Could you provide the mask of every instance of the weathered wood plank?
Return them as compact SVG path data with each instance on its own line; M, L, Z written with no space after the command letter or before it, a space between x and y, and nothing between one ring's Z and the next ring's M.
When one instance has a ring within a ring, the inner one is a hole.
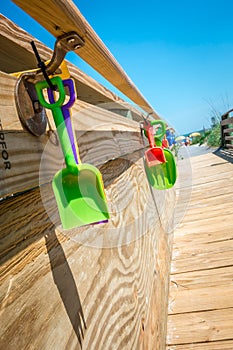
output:
M210 270L205 270L171 275L169 305L169 314L184 312L217 309L221 309L225 304L225 307L231 307L232 305L231 291L232 287L233 266L218 268ZM220 294L219 287L225 292Z
M233 122L233 117L229 117L231 118L226 118L226 119L221 121L221 125L224 126L230 124L232 124Z
M233 328L233 324L231 321L233 318L233 308L226 308L228 309L223 309L204 312L196 312L184 314L170 315L168 317L168 331L167 344L169 345L182 344L187 344L198 343L222 340L232 340Z
M47 168L53 175L59 169L55 167L63 167L62 154L59 147L54 142L50 142L48 134L38 138L23 129L16 112L14 105L14 86L16 79L1 72L0 79L0 97L4 102L4 108L0 110L1 130L6 147L7 159L2 159L1 164L1 173L2 183L0 191L0 195L3 196L22 191L35 187L39 185L39 170L41 163L41 156L48 159L47 164ZM111 159L126 155L136 150L145 148L141 135L141 131L138 123L115 114L109 111L77 100L73 109L73 125L76 132L81 158L83 162L90 162L95 165L101 164ZM49 180L45 174L41 174L40 182L41 184L51 180L51 174ZM50 115L51 124L54 128L54 124ZM57 155L56 162L53 151ZM53 134L50 140L54 140ZM10 162L8 168L6 162Z
M233 128L227 128L225 129L224 127L223 131L224 135L226 133L231 133L232 132L233 134Z
M207 198L214 197L216 197L216 201L218 196L221 196L224 192L224 194L233 193L233 188L232 190L231 184L233 184L233 179L231 178L223 179L219 178L221 179L216 179L214 187L211 182L209 183L201 184L198 186L193 187L191 195L191 200L192 202L197 201L203 201Z
M216 174L214 170L212 168L210 169L201 169L206 172L198 178L199 177L195 177L196 174L193 173L192 175L194 179L193 180L193 186L202 184L212 182L214 183L216 180L221 179L223 178L222 174ZM232 171L231 169L232 167L229 163L229 165L225 171L225 178L232 178ZM209 182L208 180L209 178ZM198 176L198 173L197 174Z
M199 311L197 312L210 310L223 309L233 307L233 300L232 296L233 292L233 282L228 285L224 285L224 293L220 293L219 286L220 285L209 287L207 283L207 287L192 289L188 289L180 288L172 293L169 305L169 314L181 314L185 313Z
M177 229L176 233L179 240L179 237L184 236L184 231L187 232L187 236L190 232L190 234L197 232L198 233L213 232L211 231L215 229L216 224L216 228L220 229L227 230L229 224L231 226L231 222L229 223L228 223L227 219L229 218L229 214L228 213L224 214L226 215L222 214L220 218L216 217L208 218L208 220L199 218L200 225L198 225L198 227L191 225L190 226L190 221L188 221L188 220L184 222L184 220L180 223L178 228Z
M228 340L230 341L221 341L209 342L197 344L191 343L192 344L178 345L171 345L166 348L166 350L188 350L186 349L195 350L232 350L233 348L233 340Z
M225 136L225 140L230 141L232 141L233 140L233 136Z
M176 290L179 288L182 290L188 290L207 287L214 287L219 286L223 287L232 283L233 269L233 265L228 267L221 267L214 269L209 269L184 273L174 274L176 275L171 275L171 282L170 289L171 291Z
M17 348L41 348L80 349L82 343L82 349L109 349L112 345L115 349L142 348L161 349L165 341L166 309L167 301L170 248L167 234L162 228L148 184L141 169L142 160L136 161L140 165L135 167L133 159L128 165L117 160L105 165L107 169L102 169L108 200L113 196L114 201L110 220L108 224L79 228L68 234L62 233L60 227L55 228L50 221L40 197L39 188L1 202L1 238L2 256L0 292L2 303L0 348L14 349L17 343ZM47 185L44 187L50 207L50 217L56 210ZM124 181L126 186L125 190L131 199L129 204L121 186Z
M200 157L195 157L191 158L191 164L189 159L179 160L177 164L178 164L178 172L181 179L182 177L182 182L178 181L176 188L181 191L192 190L192 192L199 191L201 192L203 188L203 196L210 192L205 191L205 185L209 186L213 185L215 181L224 180L227 184L227 181L232 181L232 164L221 158L220 158L213 154L208 155L208 157L203 158L203 161L201 161ZM221 167L222 173L217 171L216 167Z
M178 240L178 236L173 246L174 256L174 260L178 252L182 250L182 256L189 253L190 255L190 250L187 246L192 243L192 254L199 252L205 252L209 249L211 249L211 245L209 248L209 244L221 242L225 242L233 240L233 223L227 224L226 222L225 229L220 229L217 227L211 232L204 232L200 234L198 231L192 234L188 234L188 232L186 236L181 235Z
M0 14L0 71L11 73L37 68L37 64L35 58L30 42L35 41L39 53L42 59L46 61L52 58L52 50L47 47L35 38L12 22L7 18ZM108 89L83 72L70 62L65 60L72 78L74 79L79 100L84 101L90 104L98 105L100 107L108 110L113 109L127 109L131 111L132 120L141 121L142 119L142 113L136 107L125 102L124 100Z
M130 130L136 131L134 130L140 131L139 123L127 119L121 116L106 109L103 109L84 102L77 98L73 107L72 106L73 114L73 118L75 115L81 118L78 121L79 130L93 130L96 128L100 129L104 127L111 128L113 129L112 124L115 121L119 128L122 123L122 128L129 126ZM16 81L16 78L7 74L0 72L0 89L2 108L1 114L2 120L4 119L4 130L22 130L22 126L19 120L17 112L15 105L14 90ZM51 115L48 110L48 117L52 124L52 119ZM8 118L4 118L3 109L7 114ZM55 128L54 124L51 125Z
M56 2L48 0L44 1L33 0L29 2L18 0L14 0L14 3L20 7L38 22L52 34L57 37L70 31L75 31L85 40L85 46L75 51L76 53L112 84L134 102L147 112L153 112L153 116L159 119L157 114L141 93L136 87L110 52L85 19L71 0L63 0Z
M233 329L232 278L233 268L232 264L233 248L233 235L232 208L233 194L232 190L233 168L231 164L213 154L191 158L192 170L192 177L191 188L189 183L181 184L180 193L180 201L185 200L185 191L193 189L184 219L175 230L173 248L170 281L169 312L168 320L167 349L231 349L232 342L228 343L227 339L232 339ZM174 215L180 215L182 208L180 204Z
M186 272L200 270L208 268L212 268L228 266L232 266L232 259L231 259L233 251L233 240L228 240L226 241L210 243L205 249L193 251L193 249L189 252L185 252L179 251L173 254L173 260L171 266L171 273L177 273Z
M10 174L4 174L3 194L17 193L17 195L2 199L0 203L0 247L0 303L0 348L9 350L18 349L32 349L107 350L111 348L118 349L161 349L165 347L168 289L168 274L170 267L173 216L174 191L151 191L146 178L142 156L144 145L138 123L129 121L108 111L77 101L73 110L74 126L80 149L81 158L98 166L103 176L111 218L108 223L101 225L91 225L64 232L61 228L56 205L50 183L45 183L59 162L58 151L49 144L48 137L35 138L23 129L17 117L13 96L15 78L2 73L0 77L4 83L0 85L0 97L2 102L1 117L4 138L8 148L11 163ZM18 57L17 64L25 69L22 57L28 49L27 35L13 28L5 26L0 22L0 29L5 35L4 40L9 35L8 49L12 50L12 36L16 35L17 45L23 48ZM91 99L92 103L99 103L100 94L114 100L110 93L103 91L94 85ZM44 164L44 170L39 172L39 166ZM59 13L52 13L55 17L59 19ZM90 90L83 91L83 96ZM42 163L47 155L47 162ZM54 126L49 114L50 123ZM25 39L25 47L21 44ZM14 62L10 61L14 70ZM31 65L29 57L27 64Z
M111 246L115 246L121 243L121 239L124 239L126 244L127 239L134 240L139 238L137 230L118 236L115 231L121 231L120 229L124 223L122 216L123 214L127 216L127 222L133 226L132 217L135 217L135 225L137 224L137 220L141 220L140 216L145 214L147 203L151 197L151 193L145 175L144 169L141 165L142 160L136 155L132 155L128 160L121 159L113 161L100 167L103 177L106 190L106 194L109 205L109 209L112 218L108 224L103 226L105 229L102 229L102 225L96 226L89 232L88 236L84 235L86 231L85 227L73 231L69 231L69 237L77 237L77 240L83 243L93 245L95 240L102 245ZM1 255L6 256L11 249L8 245L9 241L13 248L18 244L20 245L25 243L25 237L23 233L25 224L24 217L28 225L35 215L35 222L40 224L38 228L37 225L30 227L30 238L37 237L41 229L41 222L40 218L45 215L45 210L47 210L47 214L56 225L60 222L55 199L51 184L47 184L39 189L27 192L24 196L11 197L7 200L1 201L1 221L2 225L1 236L3 238L2 245ZM105 237L106 226L109 232L113 230L115 237L110 235ZM48 229L47 226L48 222L44 223L42 219L42 226ZM150 204L154 209L154 202L150 200ZM134 201L133 206L129 206L131 200ZM15 211L12 210L12 204L15 204ZM136 174L140 183L135 181ZM22 214L19 213L19 207L22 208ZM14 219L20 216L21 220ZM160 222L159 217L156 220ZM4 244L6 238L6 246ZM128 192L127 196L124 194Z
M35 58L30 42L35 41L39 53L42 59L46 61L52 58L52 50L47 47L42 43L7 18L0 14L0 71L8 73L12 73L37 68L37 64ZM102 104L112 102L124 102L121 98L86 74L71 63L66 61L69 70L72 77L75 81L79 99L92 104Z
M6 169L3 160L1 167L1 175L2 179L0 192L2 197L14 193L24 191L50 181L58 170L64 167L62 153L58 146L50 146L49 142L47 138L41 138L40 142L35 142L34 136L24 132L5 132L4 136L7 143L10 164L10 169ZM133 152L136 145L143 147L140 143L140 134L124 131L115 132L114 139L112 138L113 132L109 131L99 132L97 131L90 134L86 133L84 138L80 138L80 153L82 161L98 165L116 157L122 157L127 159L127 151ZM52 157L52 151L57 150L56 158ZM101 144L101 138L105 138L105 142ZM43 153L43 161L40 160ZM44 146L47 146L46 151ZM89 144L88 140L91 140ZM90 145L92 142L92 148ZM94 140L96 140L94 145Z
M232 209L227 204L223 204L224 208L223 209L225 210L221 210L222 208L221 204L219 204L215 206L214 205L211 207L207 209L208 208L202 208L204 209L197 208L194 213L188 209L187 210L186 215L183 221L186 222L195 222L200 216L200 214L203 214L202 220L208 220L212 218L217 215L224 215L224 214L229 216L229 219L232 214Z

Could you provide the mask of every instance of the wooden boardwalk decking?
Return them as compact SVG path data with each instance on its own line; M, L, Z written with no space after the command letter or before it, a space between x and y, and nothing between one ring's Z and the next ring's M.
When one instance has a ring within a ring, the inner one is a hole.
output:
M233 350L233 344L233 164L214 154L211 153L191 158L192 174L192 183L183 185L179 190L181 196L188 192L191 185L192 189L189 205L182 221L175 230L174 237L170 284L167 338L167 350Z

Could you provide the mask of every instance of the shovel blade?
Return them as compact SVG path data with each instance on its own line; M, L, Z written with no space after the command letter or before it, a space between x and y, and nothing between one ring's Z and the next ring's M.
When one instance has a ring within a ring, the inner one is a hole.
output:
M52 185L58 208L63 228L65 229L69 229L85 225L101 222L106 222L109 218L109 214L101 174L97 168L88 164L81 164L71 168L66 168L59 171L53 178Z
M149 167L148 167L146 163L146 171L149 183L155 188L159 190L163 190L168 189L174 186L175 182L176 182L177 174L176 166L174 157L171 151L167 149L164 149L164 154L166 159L166 163L163 163L155 166Z
M166 158L165 158L163 149L160 147L149 148L145 153L145 156L148 167L150 167L165 163L166 162Z

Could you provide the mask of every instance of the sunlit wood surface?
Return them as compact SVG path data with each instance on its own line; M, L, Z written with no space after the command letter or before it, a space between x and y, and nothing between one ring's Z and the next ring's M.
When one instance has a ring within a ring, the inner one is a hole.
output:
M154 109L134 84L130 78L117 61L109 50L95 32L76 6L71 0L61 0L57 1L51 0L33 0L29 1L17 0L12 1L20 7L51 33L56 37L68 32L73 31L77 32L85 41L85 45L81 48L75 51L82 59L90 65L114 86L125 95L147 112L153 112L153 116L158 119L160 118Z
M62 231L51 186L52 178L56 172L57 166L64 167L61 151L52 130L41 137L32 136L22 125L16 111L14 93L16 78L7 73L14 71L31 68L33 57L28 43L31 38L28 34L19 29L8 20L0 18L1 53L0 58L0 93L1 107L0 112L2 149L6 151L0 161L0 348L8 350L22 349L45 350L88 350L131 349L160 350L165 347L166 335L168 290L175 195L175 190L157 191L149 187L144 167L144 155L148 142L142 134L139 123L102 108L98 104L101 98L105 102L120 101L121 99L80 72L74 66L69 66L80 96L73 107L72 119L82 161L93 164L99 168L102 174L111 217L108 223L79 227L67 233ZM50 52L42 44L38 44L40 52L46 55ZM52 117L48 112L51 128L55 129ZM7 169L4 163L6 156L11 166ZM7 52L14 53L7 59Z
M190 201L183 220L176 228L174 236L170 288L167 345L167 350L227 350L233 349L233 217L233 164L222 158L213 154L207 154L191 158L192 171L189 175L193 178L190 186L181 185L181 195L192 189Z

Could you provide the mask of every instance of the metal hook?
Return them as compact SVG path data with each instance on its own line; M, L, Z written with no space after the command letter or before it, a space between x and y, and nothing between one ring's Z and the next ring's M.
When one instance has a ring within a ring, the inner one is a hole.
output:
M47 124L47 116L44 107L41 106L38 100L34 85L35 83L44 79L51 83L49 76L52 75L58 71L59 67L64 59L67 52L79 49L84 46L85 42L76 32L69 32L57 38L54 49L53 55L48 65L45 65L40 58L34 43L35 50L34 51L38 61L39 69L32 72L24 72L19 78L16 83L15 90L15 98L16 106L20 120L30 133L36 136L41 136L46 132ZM53 85L51 87L53 90Z
M25 73L20 76L16 83L15 90L15 99L17 111L20 119L22 123L27 129L29 131L35 136L39 136L43 135L46 131L47 123L47 116L44 108L39 103L35 88L33 83L30 82L25 78L33 75Z

